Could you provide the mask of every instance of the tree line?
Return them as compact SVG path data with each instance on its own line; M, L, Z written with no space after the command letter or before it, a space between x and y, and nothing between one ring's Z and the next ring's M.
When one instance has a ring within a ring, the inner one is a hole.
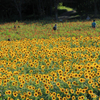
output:
M100 7L100 0L0 0L0 19L4 20L5 19L9 19L13 20L18 19L16 20L28 19L32 19L45 18L46 16L50 16L50 17L54 16L57 20L58 16L58 13L57 6L62 2L64 6L71 7L75 9L79 14L88 14L89 12L93 13L96 18L97 14L99 14L100 8Z

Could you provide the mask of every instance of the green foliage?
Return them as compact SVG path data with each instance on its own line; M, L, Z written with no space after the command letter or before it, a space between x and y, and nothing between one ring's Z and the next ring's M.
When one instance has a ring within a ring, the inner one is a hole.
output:
M37 3L37 0L25 0L21 2L13 2L17 0L15 0L11 1L13 0L8 0L4 1L0 1L1 6L0 7L0 21L8 21L12 20L15 21L20 20L21 16L23 20L28 19L37 19L44 18L48 16L50 17L55 15L55 4L57 4L58 8L58 14L60 14L64 12L65 11L72 11L73 9L77 10L79 16L79 14L85 15L83 14L89 14L89 13L93 14L94 10L95 12L94 3L96 3L96 6L99 13L100 9L100 0L72 0L72 2L69 2L65 0L56 0L58 1L54 0L47 0L49 1L43 0L39 0Z
M15 24L18 24L18 20L16 20Z

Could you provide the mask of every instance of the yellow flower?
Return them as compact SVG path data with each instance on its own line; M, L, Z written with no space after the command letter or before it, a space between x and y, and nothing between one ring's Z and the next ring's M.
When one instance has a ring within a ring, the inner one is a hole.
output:
M46 94L49 94L49 90L46 90Z
M75 100L75 96L72 96L72 100Z
M8 95L11 95L11 90L6 91L8 92Z
M79 95L81 93L78 91L76 91L76 94Z
M92 93L91 94L91 98L96 98L98 96L96 94Z
M21 76L18 76L19 81L21 78Z
M36 84L39 84L39 80L36 80Z
M36 88L33 86L32 89L33 90Z
M8 95L8 91L5 91L5 94Z
M70 95L65 96L69 99L70 97Z
M77 73L73 73L73 77L77 78L78 76L78 74Z
M81 83L85 82L85 79L84 78L80 78L79 80Z
M14 71L14 75L18 75L20 73L18 71Z
M53 61L56 62L58 61L58 59L55 54Z
M11 100L10 96L9 98L8 96L7 100Z
M50 63L48 62L46 64L48 68L50 65Z
M23 95L20 96L22 97L20 98L25 99L25 96Z
M81 96L81 99L84 100L84 96Z
M83 94L86 93L86 89L82 89L82 91L81 91Z
M45 65L42 65L41 68L44 69L45 67Z
M27 92L28 96L31 96L33 94L31 92Z
M68 91L66 91L63 93L67 95L68 93Z
M60 68L58 71L59 74L63 72Z
M31 90L32 88L32 86L28 86L28 89Z
M26 98L26 100L31 100L28 98Z
M52 100L56 100L56 97L52 97Z
M71 88L70 91L73 95L74 91L73 88L72 90Z
M13 92L13 96L16 97L18 96L17 92Z
M35 91L34 96L37 97L38 95L37 91L36 93Z
M60 83L58 82L55 84L58 86L60 86Z
M93 82L93 80L89 80L88 83L88 84L92 84Z
M15 82L13 82L12 84L14 87L15 83Z
M23 84L20 84L20 88L24 87L23 86Z
M39 67L38 66L38 64L34 65L35 68Z
M30 70L30 73L34 72L32 71L34 70Z
M91 94L94 92L92 90L88 90L88 93Z
M32 59L31 58L28 62L29 64L32 63Z
M32 81L36 80L34 79L33 77Z
M51 62L53 59L54 58L49 58L49 62Z
M21 83L24 84L25 84L25 80L22 80Z
M67 81L67 84L70 85L72 83L69 81Z
M52 88L50 89L53 89L53 85L49 86Z
M61 88L60 91L63 92L65 91L64 88Z
M45 86L45 89L49 89L49 87L47 86Z
M81 96L80 97L79 95L78 100L81 100Z
M83 88L86 90L89 88L87 86Z
M89 75L86 74L85 77L86 79L89 78Z
M35 65L32 63L30 63L30 66L33 67Z
M57 95L58 99L60 96L59 92Z
M42 96L42 92L38 92L38 95Z

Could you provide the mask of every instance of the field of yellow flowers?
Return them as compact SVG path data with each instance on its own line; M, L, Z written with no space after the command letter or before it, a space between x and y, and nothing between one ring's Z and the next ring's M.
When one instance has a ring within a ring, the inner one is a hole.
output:
M5 41L5 40L0 42L0 100L99 100L100 98L100 36L96 37L94 33L94 37L90 36L83 37L83 36L74 37L74 36L70 37L66 37L64 36L56 38L51 37L51 36L47 39L41 38L43 39L36 39L38 38L31 39L25 38L21 40L11 41ZM56 34L62 31L59 29L61 31L52 31L51 35L52 33ZM65 23L63 23L62 25L63 27ZM24 28L23 26L23 29L21 33L23 32ZM60 22L59 25L61 25L62 24ZM44 29L44 31L46 30L48 29ZM92 31L94 30L95 31L93 28ZM61 33L64 34L64 32Z

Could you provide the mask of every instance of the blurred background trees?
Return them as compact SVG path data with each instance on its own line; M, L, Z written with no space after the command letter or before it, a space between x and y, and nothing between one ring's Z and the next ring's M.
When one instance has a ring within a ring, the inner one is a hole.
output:
M38 19L48 17L54 17L56 19L58 18L58 14L59 10L57 9L59 4L60 3L64 4L62 5L64 6L73 8L79 15L84 15L84 14L86 15L91 14L95 17L97 17L98 14L99 16L100 8L100 0L0 0L0 19L3 20L8 20L6 19L13 20L17 20L34 19Z

